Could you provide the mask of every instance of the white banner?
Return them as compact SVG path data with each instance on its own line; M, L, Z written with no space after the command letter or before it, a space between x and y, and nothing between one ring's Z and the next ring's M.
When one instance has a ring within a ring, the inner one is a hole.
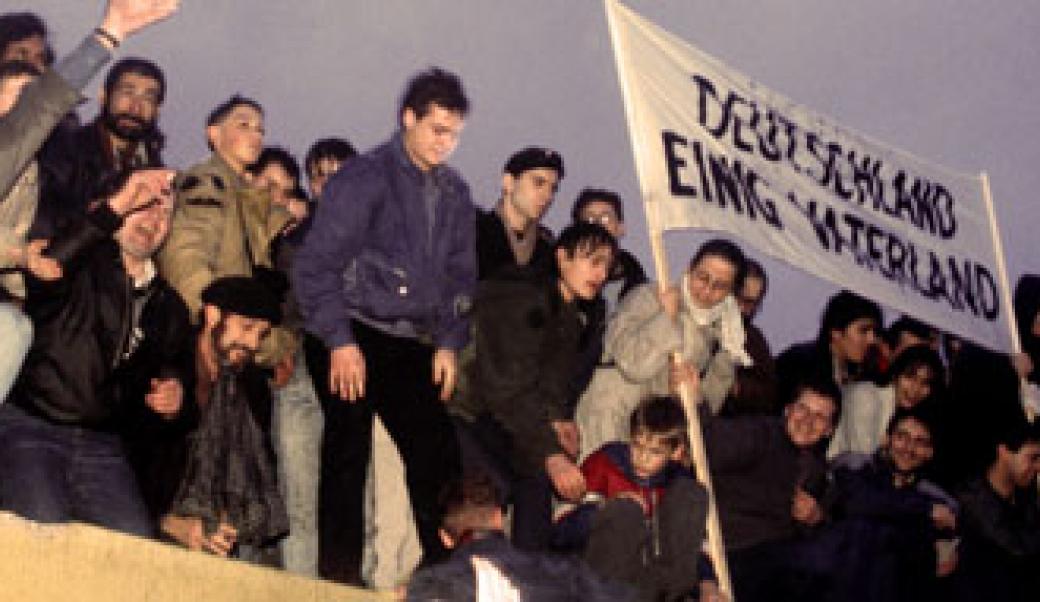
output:
M702 228L730 233L745 243L803 270L941 328L994 349L1011 350L1010 322L994 244L996 230L987 212L982 178L945 169L856 133L773 92L662 29L613 0L606 2L640 185L652 230Z

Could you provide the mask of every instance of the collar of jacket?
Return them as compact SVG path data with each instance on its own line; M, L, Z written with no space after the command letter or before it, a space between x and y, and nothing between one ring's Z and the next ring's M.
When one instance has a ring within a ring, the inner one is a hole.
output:
M110 133L104 122L100 113L95 119L84 127L85 135L92 139L93 143L99 151L99 156L109 170L120 170L120 157L109 137ZM141 165L146 165L150 167L160 167L162 163L160 156L163 144L163 135L155 129L142 139L128 142L132 148L130 155L137 157Z
M434 166L427 172L423 172L412 160L405 149L404 144L404 131L399 129L392 138L390 146L397 163L401 170L419 184L426 178L428 173L435 183L439 186L441 182L441 175L445 170L444 165L438 165Z
M236 190L246 187L246 183L243 177L239 174L235 172L219 153L214 152L206 163L209 166L215 171L233 188Z
M631 482L645 488L656 488L665 487L675 478L679 476L692 476L691 472L679 463L669 460L661 470L645 479L636 476L632 462L630 444L623 442L612 442L603 447L603 451L607 456L623 473Z
M880 448L874 454L870 466L880 479L898 489L915 486L918 481L921 469L908 473L896 471L897 470L885 448Z

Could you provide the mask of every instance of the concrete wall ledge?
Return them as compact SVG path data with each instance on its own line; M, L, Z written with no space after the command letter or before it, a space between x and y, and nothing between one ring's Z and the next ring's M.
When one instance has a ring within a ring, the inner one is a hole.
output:
M195 552L82 524L42 525L0 512L0 600L26 602L57 600L81 602L155 602L278 601L305 602L391 600L387 595L348 587Z

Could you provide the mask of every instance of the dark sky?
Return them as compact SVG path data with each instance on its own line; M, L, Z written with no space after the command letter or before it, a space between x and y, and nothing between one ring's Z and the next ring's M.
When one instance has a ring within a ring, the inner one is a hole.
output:
M346 136L362 149L381 142L395 126L395 108L402 84L412 72L435 63L457 71L466 83L475 107L453 162L470 181L479 205L496 201L502 164L511 152L530 143L557 148L567 161L567 175L547 222L554 229L563 224L577 191L588 184L616 189L627 198L629 236L622 242L652 268L602 0L185 0L175 18L126 43L120 54L150 57L165 69L170 87L162 118L171 165L185 167L204 157L203 120L213 106L237 91L255 97L267 107L268 142L282 144L301 155L315 138L333 134ZM1013 284L1024 271L1038 272L1040 211L1031 191L1040 188L1040 108L1040 41L1040 5L1032 0L971 1L963 0L874 0L867 2L824 0L631 0L627 5L776 91L869 136L962 172L989 171ZM775 348L815 335L820 308L834 287L780 263L764 260L774 282L760 319ZM35 10L50 23L60 55L96 24L100 0L14 0L3 10ZM703 234L683 233L667 237L673 269L685 265ZM83 111L90 118L96 109L88 104Z

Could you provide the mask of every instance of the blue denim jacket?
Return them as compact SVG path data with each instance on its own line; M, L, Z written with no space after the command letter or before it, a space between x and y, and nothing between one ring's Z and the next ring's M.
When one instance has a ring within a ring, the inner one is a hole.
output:
M425 174L414 165L405 152L400 131L386 143L349 162L327 183L312 224L298 252L293 268L294 287L307 329L333 348L355 342L349 321L352 317L393 335L429 340L435 347L460 350L468 339L470 307L476 280L475 211L468 186L455 170L441 165ZM432 178L439 191L431 229L423 193L425 178Z

